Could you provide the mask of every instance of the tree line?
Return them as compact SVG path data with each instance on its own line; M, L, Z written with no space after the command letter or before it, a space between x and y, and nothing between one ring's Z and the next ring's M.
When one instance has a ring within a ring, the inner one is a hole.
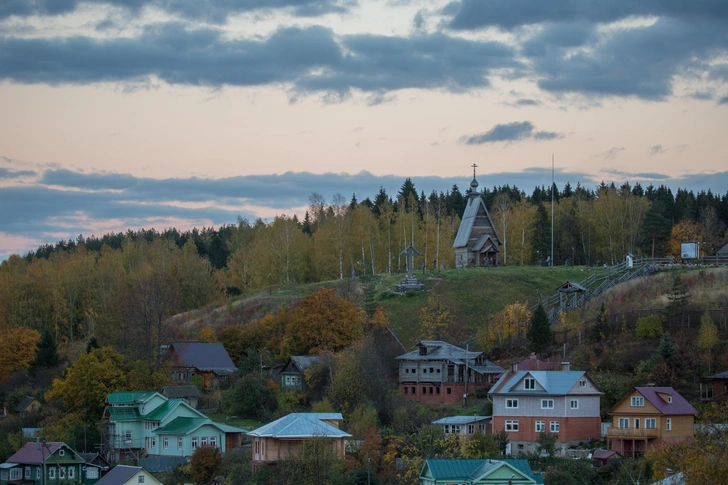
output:
M419 193L409 178L393 198L382 187L373 198L348 200L338 193L329 203L318 193L311 194L305 217L279 215L269 221L240 219L237 224L182 232L175 229L130 231L42 246L24 256L12 256L0 266L0 333L19 326L53 332L56 337L70 342L96 335L136 360L155 361L155 344L165 340L163 321L169 316L252 291L348 277L406 271L406 259L399 254L411 242L422 254L415 262L418 271L455 267L452 245L469 193L462 193L456 185L446 192ZM508 185L484 190L482 194L502 243L498 264L534 264L551 255L551 196L554 202L554 263L590 264L619 262L629 251L638 256L678 256L680 241L700 241L705 254L713 254L725 241L725 229L728 222L728 192L724 195L678 189L675 195L668 187L603 184L593 189L566 184L563 189L536 187L531 195Z

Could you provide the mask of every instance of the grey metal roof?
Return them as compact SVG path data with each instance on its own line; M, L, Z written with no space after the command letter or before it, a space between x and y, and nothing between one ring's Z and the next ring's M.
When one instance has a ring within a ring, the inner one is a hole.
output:
M238 370L230 358L227 352L221 343L183 342L177 342L170 345L170 349L173 349L178 355L184 366L194 368L203 371L231 373Z
M464 364L465 359L473 360L482 354L482 352L467 352L466 350L443 341L438 341L422 340L415 345L418 349L397 357L395 359L404 360L420 360L424 361L431 360L441 360L460 361L459 364ZM423 346L428 348L427 355L419 355L419 347Z
M728 379L728 370L713 375L708 377L708 379Z
M491 419L491 416L483 416L475 415L473 416L450 416L442 418L432 422L432 424L456 424L463 425L484 420Z
M341 413L292 413L246 434L253 436L283 438L299 438L332 437L336 438L343 437L350 437L352 436L325 422L323 420L343 420Z
M30 396L26 396L17 406L16 405L15 412L22 412L29 405L34 401L35 401L35 398Z
M304 371L309 368L316 363L320 361L321 357L318 355L314 355L312 356L291 356L289 361L280 372L281 373L294 372L299 373Z
M470 366L470 368L477 372L481 374L500 374L506 371L505 369L490 361L486 359L486 365L482 366Z
M122 485L143 469L143 467L122 465L117 465L95 483L103 485Z
M178 385L162 386L162 394L169 398L199 398L200 395L196 385L192 384L188 385Z
M583 371L520 371L510 376L504 376L507 380L503 385L495 386L491 392L492 394L515 395L567 395L569 392L586 373ZM544 390L535 390L513 389L527 374L535 379Z

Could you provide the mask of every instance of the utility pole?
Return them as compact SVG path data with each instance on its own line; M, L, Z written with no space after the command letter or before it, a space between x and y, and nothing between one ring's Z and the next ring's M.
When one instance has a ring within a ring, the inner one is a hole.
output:
M555 186L554 177L554 155L552 152L552 175L551 198L551 221L552 225L551 232L551 247L550 266L553 267L554 263L554 190Z

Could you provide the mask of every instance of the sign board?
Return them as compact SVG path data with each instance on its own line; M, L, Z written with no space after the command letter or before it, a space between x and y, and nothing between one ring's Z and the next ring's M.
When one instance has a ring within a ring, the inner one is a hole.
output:
M681 242L681 259L695 259L699 258L699 242Z

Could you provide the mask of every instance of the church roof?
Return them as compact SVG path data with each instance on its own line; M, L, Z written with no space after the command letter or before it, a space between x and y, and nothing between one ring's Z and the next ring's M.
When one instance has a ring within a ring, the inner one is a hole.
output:
M473 230L479 227L476 224L476 220L481 208L490 226L488 230L492 230L492 234L490 238L496 248L500 245L500 240L491 218L483 200L478 192L472 192L466 203L466 207L461 219L461 223L453 244L453 248L462 248L467 247L472 250L476 250L479 242L481 248L485 241L482 236L474 240L472 238Z

